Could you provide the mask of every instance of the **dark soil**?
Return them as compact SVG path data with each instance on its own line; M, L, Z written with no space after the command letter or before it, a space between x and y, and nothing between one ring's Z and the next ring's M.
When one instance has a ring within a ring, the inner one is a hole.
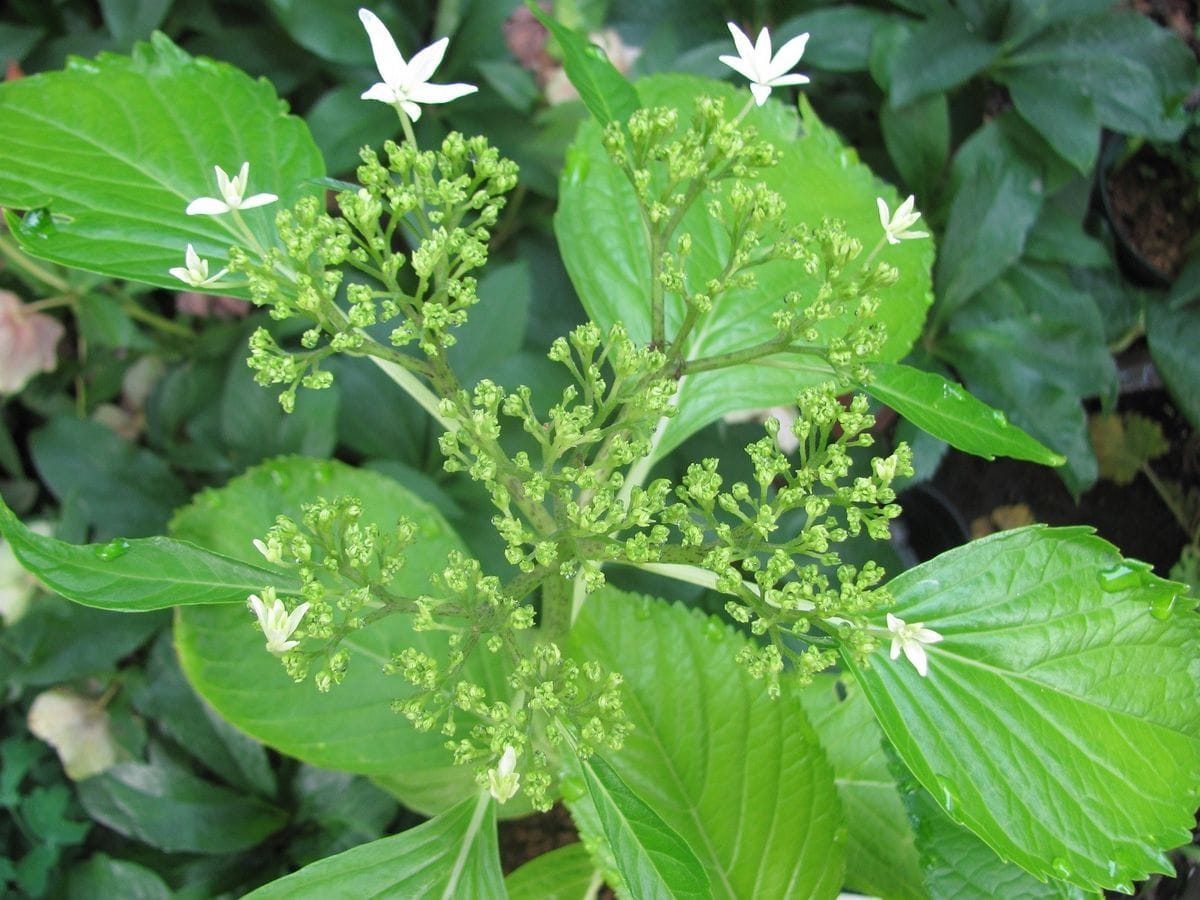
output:
M525 862L550 851L580 840L569 812L560 803L546 813L536 814L521 819L501 821L499 825L499 840L502 869L506 875Z

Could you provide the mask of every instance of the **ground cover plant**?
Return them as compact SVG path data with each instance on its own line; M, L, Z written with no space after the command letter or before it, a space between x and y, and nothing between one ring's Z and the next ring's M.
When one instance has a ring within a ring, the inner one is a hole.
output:
M536 9L588 114L566 151L553 230L585 316L525 355L507 332L528 315L529 275L516 255L494 263L523 170L488 140L429 122L444 104L470 103L477 86L440 77L447 39L403 53L374 11L323 9L314 30L352 28L379 73L356 87L353 102L388 113L396 136L364 147L352 172L329 169L311 129L283 107L270 83L184 50L165 35L0 88L0 200L25 276L70 297L72 310L118 307L168 347L187 338L125 293L95 296L88 278L224 294L266 311L245 326L205 327L210 357L193 352L147 412L147 428L187 481L148 451L113 450L121 481L154 499L159 518L100 490L69 461L71 444L108 440L83 420L58 419L39 436L38 468L64 503L64 525L54 538L0 508L0 527L21 565L75 605L56 609L90 648L87 615L123 611L109 663L145 642L172 607L171 640L191 696L162 637L113 710L61 691L41 703L88 721L182 707L157 733L128 735L79 790L88 816L170 853L237 852L273 839L294 849L255 895L539 896L548 883L592 895L605 882L625 896L834 896L843 886L890 896L1091 896L1173 868L1163 853L1189 841L1200 780L1200 632L1186 585L1162 579L1086 529L1030 527L999 533L898 573L887 545L913 451L875 447L873 401L956 449L1062 466L1066 459L941 374L902 363L922 336L934 293L934 244L914 201L878 179L799 94L795 107L778 96L808 81L796 68L820 32L780 39L730 23L717 61L741 77L738 86L684 73L629 80L581 35ZM3 874L32 893L89 827L35 742L5 741L3 797L32 847ZM502 876L496 845L497 822L563 801L584 839ZM252 876L197 863L155 873L115 845L79 870L80 884L185 882L199 891L243 890ZM796 420L735 429L741 446L708 453L705 428L737 411L793 404ZM342 439L366 462L416 434L441 477L424 477L421 459L355 466L322 458ZM370 814L343 846L311 843L355 816L333 795L350 793ZM165 801L188 809L188 829L153 824ZM183 747L204 743L203 765L227 787L191 773ZM259 741L289 756L284 793ZM225 396L218 412L192 416L216 385ZM397 820L395 798L427 821Z

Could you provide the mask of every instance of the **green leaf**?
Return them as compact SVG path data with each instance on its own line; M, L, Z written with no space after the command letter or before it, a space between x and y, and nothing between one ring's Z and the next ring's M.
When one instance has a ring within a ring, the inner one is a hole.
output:
M274 898L310 898L322 900L332 897L505 897L505 889L499 861L494 804L488 794L476 794L423 824L402 833L363 845L304 867L300 871L277 880L247 895L255 900Z
M31 435L30 448L38 474L60 501L77 503L99 537L123 536L136 537L161 532L173 510L187 500L187 489L162 459L151 451L126 441L98 422L59 415ZM80 453L80 447L87 447L88 453Z
M101 774L78 784L80 802L92 818L119 833L167 852L232 853L248 849L280 829L288 820L285 812L261 800L199 779L158 754L150 763L123 762Z
M529 318L531 295L531 278L528 263L522 260L491 266L479 281L477 292L482 301L474 307L466 324L455 330L456 343L448 350L448 356L461 381L470 388L482 377L493 377L497 366L520 351L523 345Z
M106 26L118 43L126 48L135 40L149 38L154 30L160 27L172 4L172 0L100 0L100 9Z
M334 174L352 172L361 162L359 151L364 146L378 146L396 133L398 122L394 109L390 105L376 102L365 102L361 99L362 87L343 85L329 89L306 111L305 120L330 172Z
M627 891L638 898L702 898L711 896L709 881L704 868L687 843L640 797L630 788L601 756L597 755L580 762L589 797L599 819L603 833L612 851Z
M1002 47L985 39L970 25L959 11L947 9L934 15L915 29L893 58L891 67L890 104L898 108L931 94L955 88L988 67L999 55Z
M277 790L276 778L264 747L216 715L195 693L183 678L169 634L164 633L153 645L146 663L144 684L133 689L133 701L138 713L157 722L159 728L192 756L231 785L245 792L271 798Z
M264 650L262 634L253 627L253 615L240 605L190 606L177 614L175 636L182 668L195 689L222 716L259 741L314 765L369 775L413 809L431 815L478 793L470 766L455 766L442 734L416 732L404 717L387 712L392 700L410 695L411 689L397 676L384 675L382 665L401 649L412 646L443 659L447 636L432 632L413 633L406 616L392 616L354 634L345 644L352 654L345 681L327 694L288 678L278 660ZM389 529L403 516L418 525L417 541L393 587L400 594L415 596L429 591L428 576L444 567L447 553L463 545L433 508L385 477L330 461L290 458L266 462L217 490L205 491L177 514L171 530L215 551L249 560L257 554L250 541L264 535L279 513L299 519L301 505L319 497L353 496L363 501L364 520ZM504 700L509 693L505 674L492 654L478 652L464 668L462 678L485 686L493 697ZM505 813L520 814L519 795L506 806ZM472 720L459 716L464 727Z
M610 590L591 596L571 631L570 651L575 658L592 660L624 676L626 710L634 726L623 747L608 760L620 778L690 846L707 872L711 897L834 897L842 882L844 851L839 804L832 773L796 695L787 691L774 701L735 659L745 640L723 625L685 607ZM570 803L573 811L582 808L589 807L585 798Z
M184 249L190 241L215 271L224 265L229 245L245 243L229 216L186 216L184 209L193 198L217 194L214 165L234 174L243 161L250 162L249 193L277 193L284 207L317 190L308 181L324 174L321 158L302 120L287 115L269 82L255 80L230 65L190 56L159 33L149 43L136 46L131 57L104 54L93 61L74 61L68 69L0 84L0 117L5 123L5 139L0 146L0 206L31 211L14 229L14 235L29 254L64 265L174 289L182 286L167 270L182 265ZM280 203L242 213L256 239L268 246L275 242L273 220ZM224 292L247 296L243 288Z
M997 77L1008 89L1017 112L1044 137L1048 144L1083 175L1090 175L1099 153L1101 125L1092 96L1079 92L1077 83L1054 77L1047 77L1046 73L1017 68Z
M1132 483L1147 462L1167 454L1171 448L1163 433L1161 423L1136 413L1126 413L1122 415L1095 414L1089 418L1089 433L1096 452L1100 476L1111 480L1118 485L1128 485Z
M67 900L91 900L98 897L120 897L124 900L171 900L175 895L170 888L154 871L131 861L113 858L103 853L96 853L85 863L76 866L71 870L68 881Z
M869 394L892 408L914 424L962 451L974 454L990 460L999 455L1036 462L1045 465L1062 465L1066 460L1008 422L1003 413L984 404L955 383L934 372L927 372L904 365L876 363L869 366L874 379L862 388Z
M103 544L73 545L32 532L0 501L0 529L20 563L49 588L75 602L102 609L139 612L190 604L244 603L249 593L260 591L267 583L296 585L294 580L277 572L236 561L185 542L167 538L117 539Z
M595 879L599 877L596 868L583 844L576 842L552 850L526 862L505 878L505 886L509 900L580 900L587 897Z
M1047 203L1043 207L1039 217L1029 232L1024 250L1024 258L1032 261L1057 263L1075 268L1100 269L1111 269L1111 258L1103 243L1086 232L1083 227L1080 214L1067 211L1052 203Z
M1200 303L1173 308L1160 301L1147 303L1146 318L1147 339L1152 357L1173 399L1194 429L1200 430L1200 373L1200 355L1195 351L1200 345Z
M919 197L928 198L935 195L949 158L950 142L949 104L945 96L939 94L915 101L899 109L894 109L885 103L879 111L882 133L888 153L904 180Z
M650 341L650 269L643 229L629 226L641 218L633 189L600 145L600 128L591 122L580 130L564 171L555 228L568 272L589 315L605 329L620 320L636 342ZM817 223L827 216L845 221L849 234L868 247L876 246L881 236L875 197L882 196L895 207L898 199L893 189L882 184L803 101L801 116L771 101L749 112L745 120L781 150L781 164L765 172L762 180L787 201L786 224ZM751 365L686 376L679 381L678 413L663 426L653 458L659 459L696 431L728 412L793 402L799 389L828 379L829 367L809 357L778 357L763 365ZM755 268L758 287L733 289L721 296L688 339L688 359L749 347L778 333L771 320L788 291L815 292L815 282L800 262L778 261ZM880 357L891 362L903 356L921 331L923 315L931 299L928 271L934 252L931 241L910 241L881 250L882 258L898 267L901 280L882 294L878 317L889 337ZM731 115L745 103L742 93L728 85L688 76L654 76L638 83L645 106L675 106L687 117L695 97L706 94L724 99ZM707 212L708 195L702 195L680 226L694 238L687 271L692 284L702 284L715 275L726 234ZM683 301L676 296L666 297L667 322L683 321Z
M362 5L358 0L267 0L266 5L290 37L306 50L325 60L346 65L369 67L374 63L369 40L356 14L356 10ZM412 38L412 26L404 14L395 15L384 7L382 18L403 47L405 37Z
M1099 122L1110 129L1156 140L1175 141L1187 125L1187 115L1182 101L1196 81L1196 62L1187 46L1172 32L1155 24L1152 20L1129 9L1069 18L1043 31L1006 61L1006 69L1020 71L1022 78L1034 85L1069 84L1071 92L1091 98Z
M550 31L563 53L563 65L568 78L579 93L581 99L594 118L603 126L614 121L623 122L639 107L638 93L608 59L603 50L578 33L549 16L535 3L527 1L527 6L536 18Z
M884 739L862 690L852 681L833 675L818 675L814 683L800 692L804 708L834 769L836 789L845 815L847 833L845 886L852 891L899 900L921 900L924 896L913 832L883 748Z
M992 282L1020 258L1027 234L1037 220L1044 198L1044 187L1041 173L1021 157L1004 152L1005 135L1000 129L984 127L971 138L973 154L960 150L955 166L956 187L937 264L936 277L939 299L938 317L943 318L951 315L976 293Z
M829 71L842 72L865 71L868 65L868 53L872 37L877 30L892 21L894 17L877 10L851 4L815 9L788 19L770 30L776 46L782 46L786 39L804 32L820 36L820 40L815 40L805 49L804 64Z
M928 896L958 900L993 900L998 897L1026 900L1082 900L1087 897L1100 897L1099 892L1088 892L1056 879L1044 883L1016 865L1005 861L968 829L955 823L937 804L928 792L906 779L903 802L918 824L916 838L924 872L923 880Z
M1107 888L1132 891L1131 883L1154 871L1173 871L1161 851L1188 841L1200 790L1200 618L1184 604L1171 609L1181 586L1153 577L1147 565L1125 560L1113 547L1083 528L1053 529L1034 527L1001 533L963 546L906 572L889 583L897 604L889 611L909 623L922 622L945 639L927 647L930 673L923 679L903 656L890 661L886 637L865 668L847 656L844 661L863 687L884 731L909 769L954 820L970 829L998 853L1040 878L1060 878L1088 890Z

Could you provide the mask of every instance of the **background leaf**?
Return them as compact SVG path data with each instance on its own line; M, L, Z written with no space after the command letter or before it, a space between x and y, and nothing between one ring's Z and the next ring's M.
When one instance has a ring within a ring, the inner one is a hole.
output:
M445 653L445 636L430 632L413 633L405 616L392 616L356 633L347 643L352 661L344 682L328 693L318 693L311 683L295 684L276 659L266 652L251 615L240 603L226 606L189 607L178 613L175 635L182 668L194 687L221 715L258 740L314 765L369 775L412 808L427 814L437 813L477 793L471 768L454 765L441 733L418 733L402 715L388 713L390 701L412 692L401 678L383 674L382 666L396 651L411 645L439 657ZM291 457L262 464L218 490L205 491L175 517L171 530L204 546L248 560L257 554L250 541L264 535L279 513L299 518L301 505L319 497L355 496L363 502L363 521L390 528L403 516L418 525L418 539L393 587L414 596L428 590L428 575L443 568L447 553L463 545L433 508L384 476L338 463ZM494 655L476 654L462 672L465 679L484 685L492 697L507 698L509 688ZM519 815L519 795L504 810Z
M272 192L282 201L242 214L259 241L272 245L274 212L317 190L306 182L324 174L322 160L302 120L288 116L270 84L253 79L232 66L190 56L158 33L150 44L139 44L130 57L103 55L93 61L77 61L65 70L6 82L0 86L0 117L5 123L5 139L0 145L0 205L19 210L49 210L26 218L12 230L29 254L68 266L174 289L183 287L167 270L182 263L187 242L211 262L214 272L223 265L230 245L244 243L227 216L187 216L183 211L192 198L217 195L214 165L234 173L244 160L250 162L249 193ZM242 289L225 291L247 297Z
M583 843L577 842L560 847L538 856L522 865L506 877L505 884L509 900L584 900L597 874L594 864Z
M905 659L888 660L886 640L865 668L846 658L901 759L953 820L970 828L999 854L1040 878L1059 878L1090 890L1105 887L1128 891L1151 871L1173 871L1161 851L1188 841L1200 787L1200 618L1189 608L1170 609L1180 587L1152 576L1147 565L1125 561L1115 549L1083 528L1051 529L1036 527L1005 532L956 549L900 575L888 585L897 601L891 613L941 632L945 640L929 647L929 675L923 679Z
M620 320L636 342L650 339L650 273L643 231L628 226L640 218L634 191L600 146L598 126L582 126L564 171L555 228L568 272L588 314L604 328ZM826 216L844 220L850 234L870 248L882 238L875 199L880 194L895 206L896 198L804 104L802 121L779 103L771 102L749 113L745 119L782 151L781 163L764 174L763 180L787 200L787 223L817 223ZM778 365L745 366L687 376L680 381L677 414L666 422L653 458L659 459L691 434L728 412L793 402L799 389L828 378L829 367L810 358L774 359ZM770 319L787 292L813 287L800 262L776 262L757 268L758 287L727 291L701 321L687 344L689 358L743 348L778 334ZM887 326L888 341L880 356L889 361L901 358L920 332L923 313L931 299L928 271L934 249L930 241L912 241L882 250L882 258L900 268L900 282L882 293L879 320ZM723 98L731 112L744 104L744 92L702 78L659 75L637 83L644 105L672 105L682 110L685 120L695 97L706 93ZM694 237L688 276L699 285L715 275L724 234L706 210L707 198L703 196L681 226ZM676 297L667 297L667 323L682 321L683 303Z
M558 43L563 55L563 65L569 80L592 115L602 126L613 121L623 122L639 107L638 94L633 87L608 59L603 50L589 40L545 13L536 3L529 2L528 7L541 24L547 28Z
M634 726L622 749L609 760L621 779L690 845L708 873L712 897L835 897L841 884L845 847L834 776L796 697L788 693L774 701L734 658L744 641L724 625L682 607L609 589L590 597L571 632L570 650L578 659L593 659L625 677L625 705ZM755 798L753 803L733 803L734 797ZM573 811L587 800L571 801Z
M504 884L499 861L494 804L488 794L474 795L427 822L392 837L380 839L308 865L296 873L277 880L246 895L257 900L273 898L310 898L320 900L332 897L505 897Z
M861 689L851 680L824 673L800 693L803 706L834 769L835 781L847 828L845 886L851 890L896 900L921 900L925 896L913 831L885 753L883 734Z

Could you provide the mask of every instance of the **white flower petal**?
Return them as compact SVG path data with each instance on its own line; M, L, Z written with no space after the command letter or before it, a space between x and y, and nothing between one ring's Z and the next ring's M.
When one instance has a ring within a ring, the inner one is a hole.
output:
M883 198L877 196L877 204L881 225L887 232L891 218L887 203ZM889 612L888 617L888 627L891 628L893 616Z
M787 73L798 64L806 48L811 33L806 32L793 38L785 43L770 62L769 68L771 77L776 78Z
M413 103L426 104L446 103L463 96L476 92L478 88L473 85L463 83L439 84L424 83L414 86L407 99Z
M798 85L810 83L811 79L807 76L799 73L787 74L772 78L768 82L772 87L776 87L792 85Z
M427 82L432 76L443 60L449 41L447 37L443 37L416 53L408 65L407 81L411 84Z
M410 100L400 100L399 105L412 122L416 122L421 117L421 108L415 103Z
M762 106L770 96L772 88L764 84L756 83L751 83L750 88L756 102L756 106Z
M279 196L269 193L258 193L240 202L239 209L249 209L268 204L277 201Z
M755 49L748 37L736 24L728 21L727 26L733 38L739 57L748 62L754 59L755 55Z
M904 653L909 662L914 666L921 677L926 677L928 672L928 657L922 644L916 640L912 640L904 643Z
M751 65L739 56L727 55L721 55L718 60L733 69L738 73L752 82L756 80L756 74Z
M362 7L358 12L360 20L368 34L377 68L384 82L390 85L402 83L408 78L408 67L399 51L395 42L386 26L374 13Z
M360 95L360 99L375 100L391 104L396 103L398 99L395 88L383 82L378 82Z
M190 202L185 211L187 215L219 215L230 211L231 207L227 204L219 199L208 197L200 197Z
M173 267L168 270L169 274L181 281L190 286L196 286L192 280L192 274L189 269L182 267Z

